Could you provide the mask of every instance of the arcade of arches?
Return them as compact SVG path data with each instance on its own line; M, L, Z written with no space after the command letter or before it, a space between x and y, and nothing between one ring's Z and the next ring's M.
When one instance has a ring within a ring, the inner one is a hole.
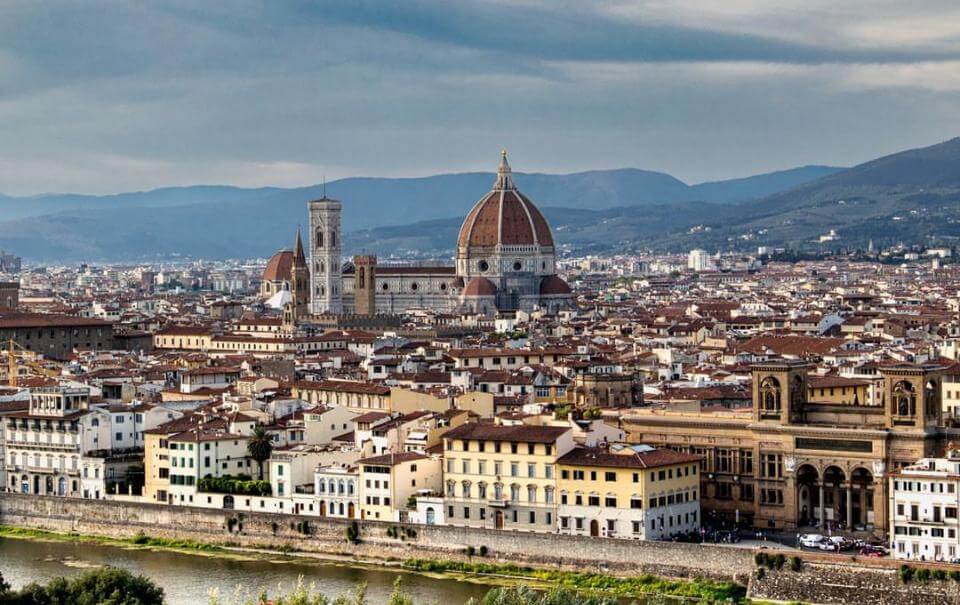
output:
M924 457L942 455L950 431L944 426L941 409L942 366L905 364L881 366L877 375L869 380L870 398L843 403L834 400L818 401L814 390L808 388L809 364L794 360L772 360L752 366L753 405L748 408L709 411L633 409L621 419L630 441L697 454L702 458L701 486L703 519L721 524L742 524L766 529L791 530L807 527L863 529L881 534L887 529L889 474Z

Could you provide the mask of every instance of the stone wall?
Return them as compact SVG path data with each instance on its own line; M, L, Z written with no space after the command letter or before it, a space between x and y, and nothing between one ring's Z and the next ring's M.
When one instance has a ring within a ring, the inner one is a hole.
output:
M901 605L948 605L960 602L960 586L952 580L923 582L913 581L908 584L901 583L896 568L885 568L817 563L804 564L804 571L799 573L786 570L774 571L766 570L763 579L753 578L750 583L749 597L756 599L766 599L776 601L799 601L822 604L880 604L887 603Z
M361 539L359 544L347 543L345 533L350 521L274 514L216 510L155 504L142 504L9 494L0 494L0 524L118 538L130 537L140 531L155 537L192 539L243 546L287 547L303 551L382 559L430 558L465 559L464 549L469 546L487 548L488 557L474 560L615 573L648 573L676 577L700 576L745 582L753 566L751 550L716 546L582 537L480 529L398 524L359 520ZM300 522L309 523L309 535L302 534ZM397 528L397 538L386 535L389 528Z

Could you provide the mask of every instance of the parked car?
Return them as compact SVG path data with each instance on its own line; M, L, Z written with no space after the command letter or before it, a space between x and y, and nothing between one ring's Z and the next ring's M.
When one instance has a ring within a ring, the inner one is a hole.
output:
M817 544L817 548L821 550L835 552L839 552L840 548L839 544L830 539L824 539Z
M800 546L810 548L820 548L820 544L826 540L825 536L818 534L805 534L800 536Z
M837 550L839 551L852 550L856 545L854 541L843 536L831 536L828 540L832 542L837 546Z
M887 555L886 549L882 547L878 546L868 545L864 545L859 551L859 555L867 557L883 557Z

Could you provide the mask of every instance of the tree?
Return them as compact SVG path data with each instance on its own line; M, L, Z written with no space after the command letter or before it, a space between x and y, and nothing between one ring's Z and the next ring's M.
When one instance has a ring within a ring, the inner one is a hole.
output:
M46 585L35 583L29 585L18 591L2 593L2 603L22 605L56 605L69 603L73 605L162 605L164 593L162 589L143 576L135 576L127 570L109 567L90 571L71 579L61 577L53 579Z
M263 481L263 463L269 459L271 455L273 447L272 439L264 426L258 424L254 429L252 436L248 443L248 452L253 459L258 463L259 469L259 479Z
M393 585L393 590L387 605L415 605L412 596L403 589L402 580L401 576L397 576Z

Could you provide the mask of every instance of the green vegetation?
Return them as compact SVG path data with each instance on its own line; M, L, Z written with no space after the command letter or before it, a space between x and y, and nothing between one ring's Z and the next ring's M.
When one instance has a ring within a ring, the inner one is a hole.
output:
M254 480L248 475L228 475L220 477L211 477L209 476L201 478L198 483L198 490L202 492L209 492L241 495L262 496L271 496L271 490L270 481L261 480Z
M360 542L360 534L359 527L356 521L354 521L345 529L346 540L351 543L356 544Z
M618 596L641 596L655 594L692 598L710 601L732 600L737 601L744 599L746 587L730 582L720 582L699 578L687 581L666 579L647 574L630 577L620 577L596 573L570 572L551 570L542 570L524 566L452 561L440 561L420 559L409 559L404 562L404 567L415 571L440 573L449 572L489 575L500 575L529 579L563 588L594 593L608 593Z
M132 538L112 538L82 535L73 533L67 534L7 526L0 526L0 537L32 539L51 541L63 541L92 543L115 546L126 546L130 545L185 550L208 551L206 552L223 551L222 547L215 544L185 539L175 539L152 537L139 530Z
M768 569L774 569L781 570L787 562L785 555L781 553L773 555L762 551L755 554L754 561L758 567L765 567ZM790 561L790 568L794 571L800 571L802 568L802 561L799 557L793 556Z
M55 578L45 585L33 583L17 591L12 591L0 577L0 604L9 605L163 605L163 590L143 576L135 576L128 571L114 568L104 568L89 571L75 578Z
M259 470L259 479L263 481L263 463L270 458L273 447L272 437L267 433L266 428L262 425L258 424L254 429L251 438L248 442L247 450L250 455L258 464ZM269 495L269 488L267 492Z
M951 580L960 584L960 571L956 570L947 571L942 569L916 568L902 563L899 569L898 574L901 583L907 584L913 581L923 583L931 581L942 581Z

